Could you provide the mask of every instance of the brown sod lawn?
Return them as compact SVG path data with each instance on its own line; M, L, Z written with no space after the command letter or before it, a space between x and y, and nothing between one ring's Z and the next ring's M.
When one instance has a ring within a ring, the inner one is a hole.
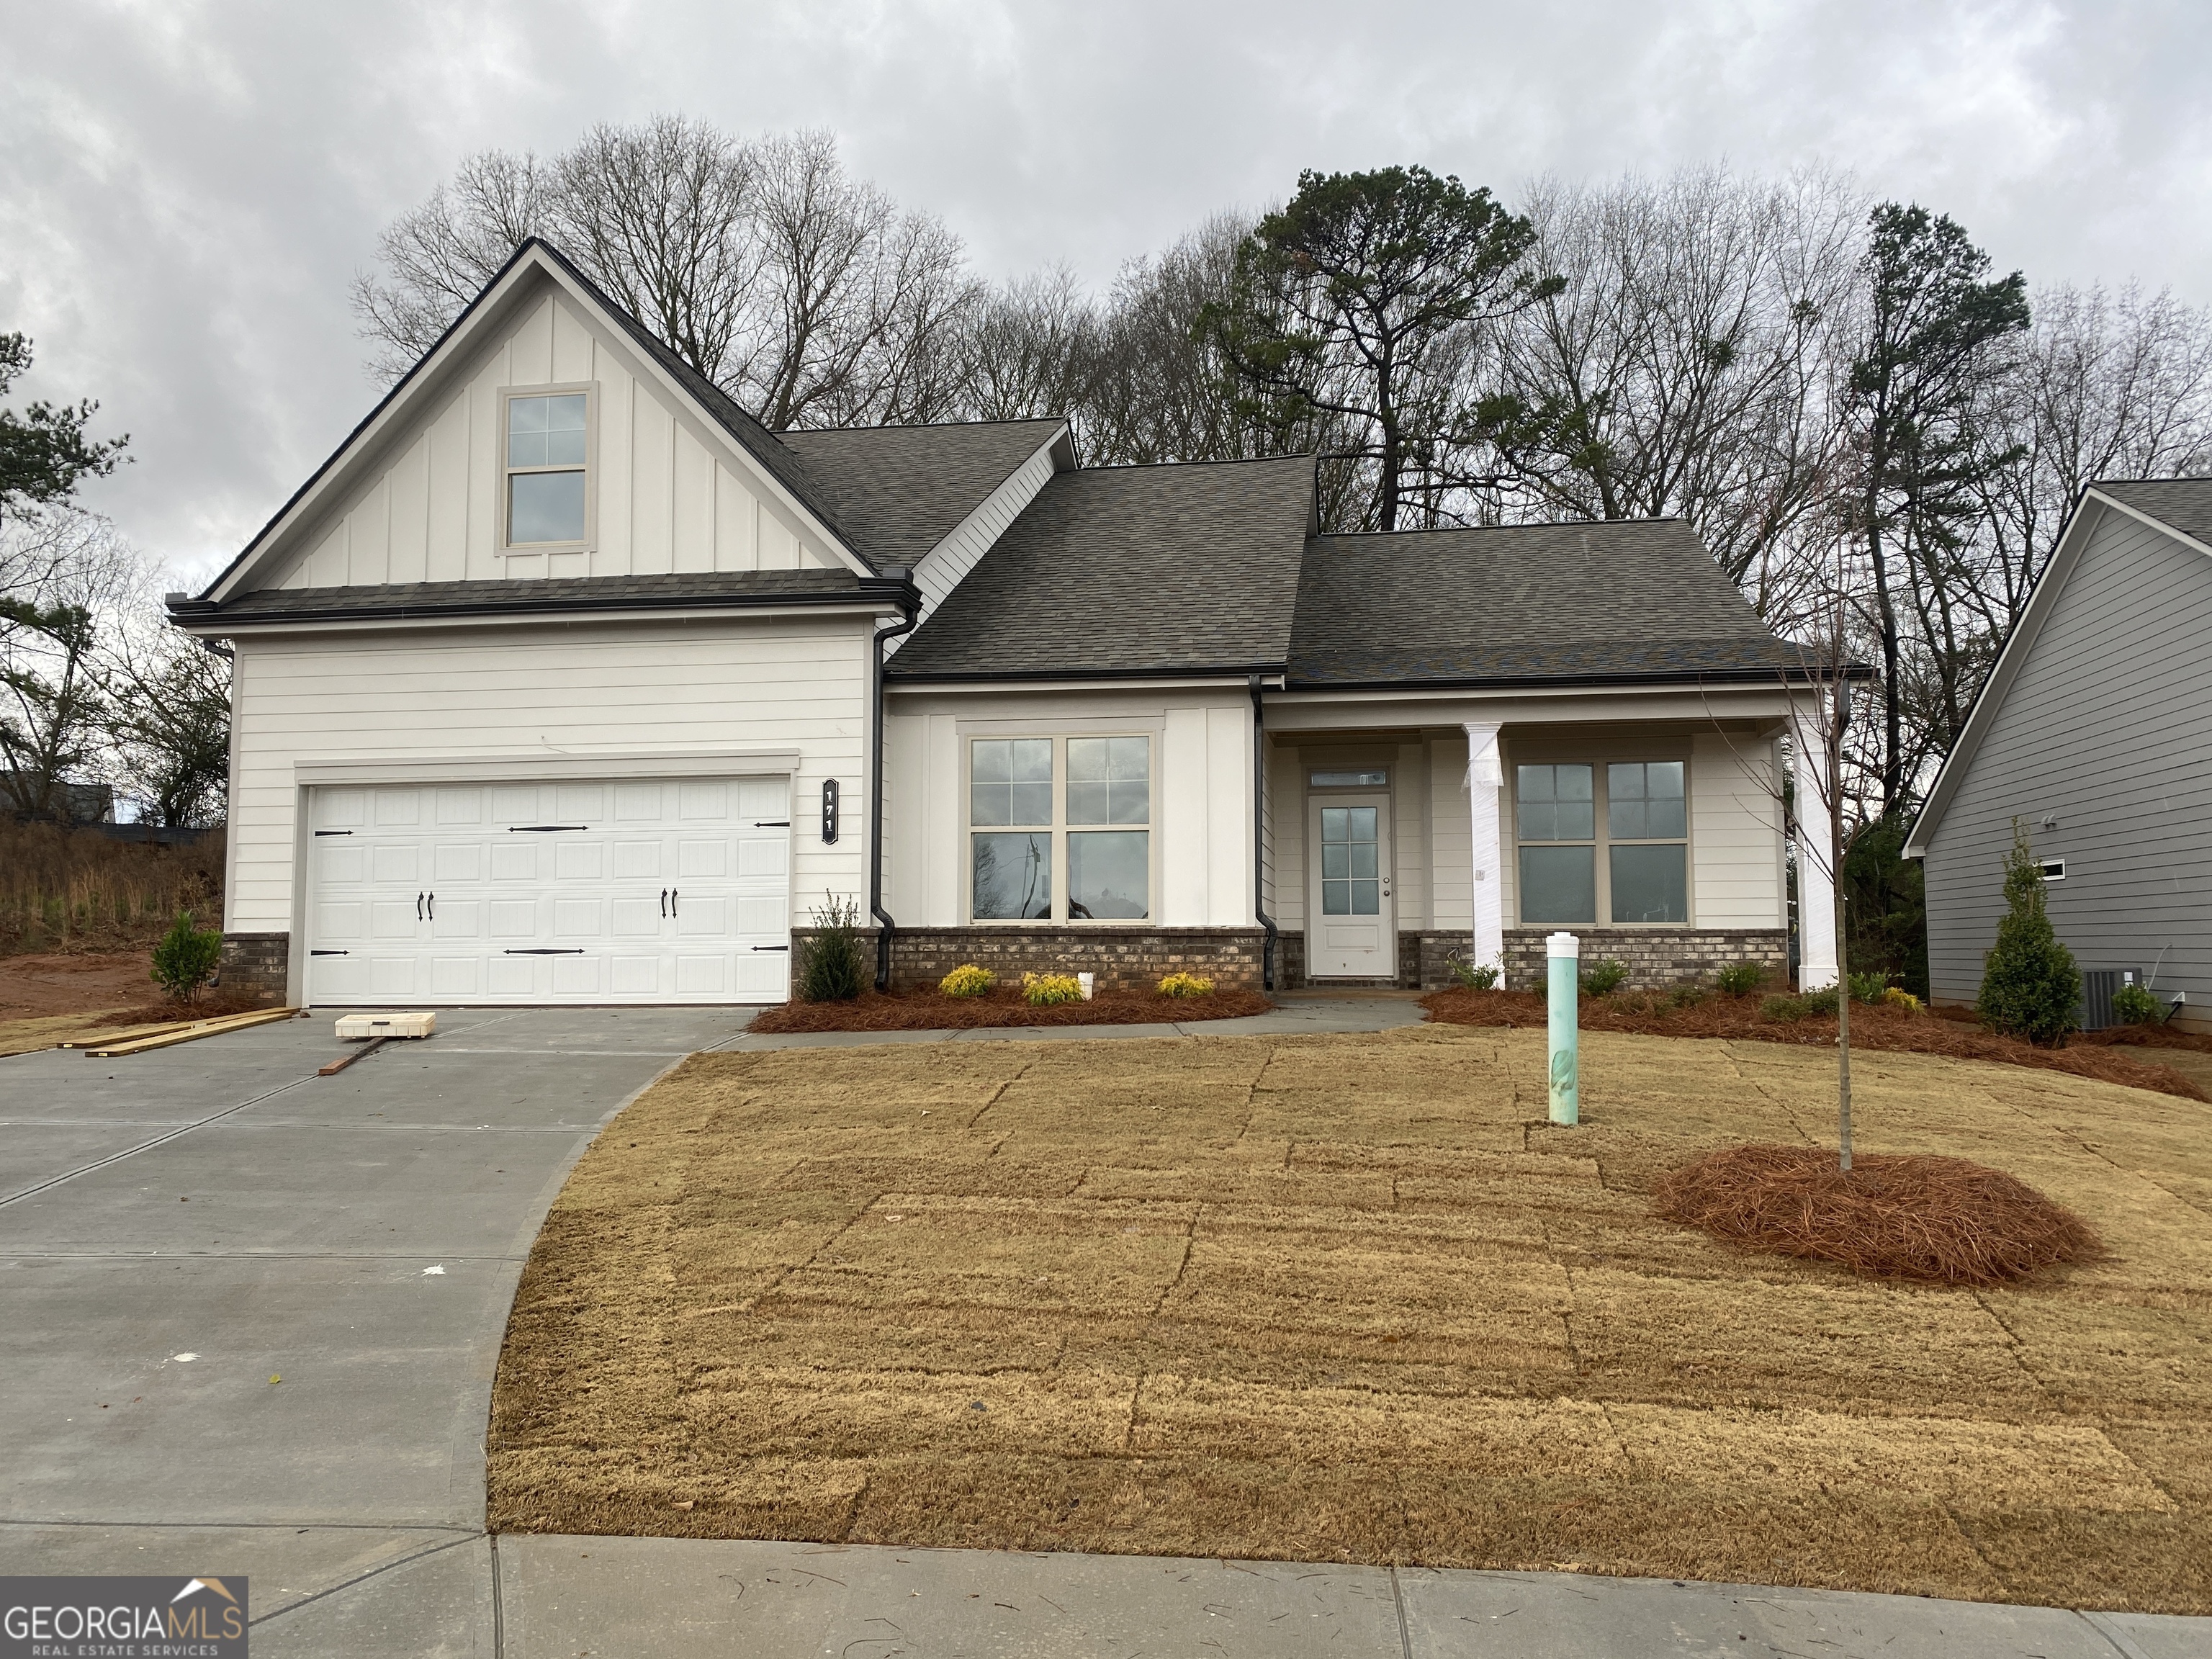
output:
M1002 986L973 997L954 998L932 988L883 994L870 990L853 1000L809 1003L796 1000L766 1009L747 1028L758 1033L938 1030L1060 1025L1174 1023L1236 1018L1267 1012L1275 1005L1261 993L1230 988L1193 997L1170 997L1148 990L1098 990L1091 1000L1036 1006L1026 1002L1018 987Z
M617 1117L573 1172L528 1260L499 1365L488 1451L495 1528L1578 1570L2197 1613L2212 1611L2212 1120L2199 1103L2056 1072L1877 1052L1856 1060L1860 1151L1961 1157L2008 1172L2075 1212L2103 1237L2105 1255L1997 1291L1869 1280L1835 1265L1753 1253L1651 1215L1654 1183L1704 1152L1741 1141L1813 1146L1832 1133L1832 1057L1802 1046L1585 1034L1582 1127L1546 1124L1541 1032L1430 1026L1373 1036L929 1045L696 1056Z
M1855 1003L1851 1012L1852 1049L1940 1054L2046 1069L2207 1100L2208 1093L2192 1076L2164 1062L2185 1048L2212 1048L2212 1039L2163 1029L2124 1028L2075 1036L2062 1048L2045 1048L1986 1030L1971 1018ZM1838 1022L1833 1015L1778 1021L1761 1012L1761 997L1711 994L1686 1006L1674 1006L1664 991L1582 998L1577 1014L1582 1029L1681 1037L1717 1037L1835 1048ZM1449 990L1431 994L1421 1000L1431 1021L1469 1027L1544 1027L1547 1018L1546 998L1535 992ZM2149 1045L2123 1053L2121 1046L2132 1043Z

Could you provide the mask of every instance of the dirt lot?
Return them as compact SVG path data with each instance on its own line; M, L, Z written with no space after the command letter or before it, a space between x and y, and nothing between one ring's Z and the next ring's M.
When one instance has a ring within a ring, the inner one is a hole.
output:
M1738 1140L1820 1140L1833 1122L1829 1057L1787 1045L1586 1034L1583 1127L1544 1125L1540 1033L1430 1026L1376 1036L908 1047L700 1056L627 1110L578 1166L532 1254L501 1358L489 1443L495 1528L1553 1568L2205 1613L2212 1602L2212 1115L2203 1104L2063 1074L1907 1054L1856 1056L1862 1149L1958 1153L2004 1168L2076 1209L2105 1236L2110 1256L2006 1292L1891 1286L1822 1265L1749 1255L1648 1216L1650 1182L1694 1152Z
M0 1022L70 1014L88 1014L143 1005L160 994L149 976L150 951L138 951L0 956Z

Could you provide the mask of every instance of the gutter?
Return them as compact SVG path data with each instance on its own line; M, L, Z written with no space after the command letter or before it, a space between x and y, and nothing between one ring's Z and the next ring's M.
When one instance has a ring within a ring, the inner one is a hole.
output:
M1255 915L1265 931L1263 948L1263 989L1271 993L1275 988L1274 957L1279 938L1278 925L1265 908L1265 829L1267 805L1266 742L1263 725L1262 676L1255 672L1248 678L1254 720L1255 832Z
M225 635L259 629L273 629L317 623L434 622L443 618L636 612L830 607L890 601L904 607L915 592L909 580L858 580L849 587L823 592L783 592L746 593L664 593L482 599L477 600L307 607L277 611L232 610L216 602L170 596L166 606L170 622L185 629L219 627Z
M907 567L890 567L883 573L885 581L896 580L904 621L891 628L877 629L872 635L871 701L872 778L868 798L870 914L877 924L877 962L875 986L879 994L888 990L896 923L883 903L884 817L881 804L884 757L885 682L884 641L911 633L919 625L921 598Z

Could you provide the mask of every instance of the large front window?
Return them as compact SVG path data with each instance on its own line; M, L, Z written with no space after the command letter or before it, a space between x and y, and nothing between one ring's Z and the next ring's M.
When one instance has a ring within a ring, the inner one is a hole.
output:
M1143 920L1150 915L1151 738L1142 736L977 738L969 746L971 878L970 913L975 920Z
M586 478L588 438L588 393L579 391L542 394L512 394L507 398L505 472L507 546L518 548L582 544L586 538Z
M1523 764L1516 767L1516 838L1519 843L1519 920L1525 925L1595 925L1601 908L1613 924L1678 924L1688 921L1686 763L1676 760Z

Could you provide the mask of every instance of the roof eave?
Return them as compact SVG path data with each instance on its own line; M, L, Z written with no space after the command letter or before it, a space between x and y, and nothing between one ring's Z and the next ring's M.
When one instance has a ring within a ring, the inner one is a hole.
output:
M234 611L209 599L170 599L167 605L168 621L185 632L217 636L316 623L428 622L465 618L531 617L689 611L847 609L904 609L919 600L911 581L865 577L844 590L754 593L577 596L311 607L264 612Z

